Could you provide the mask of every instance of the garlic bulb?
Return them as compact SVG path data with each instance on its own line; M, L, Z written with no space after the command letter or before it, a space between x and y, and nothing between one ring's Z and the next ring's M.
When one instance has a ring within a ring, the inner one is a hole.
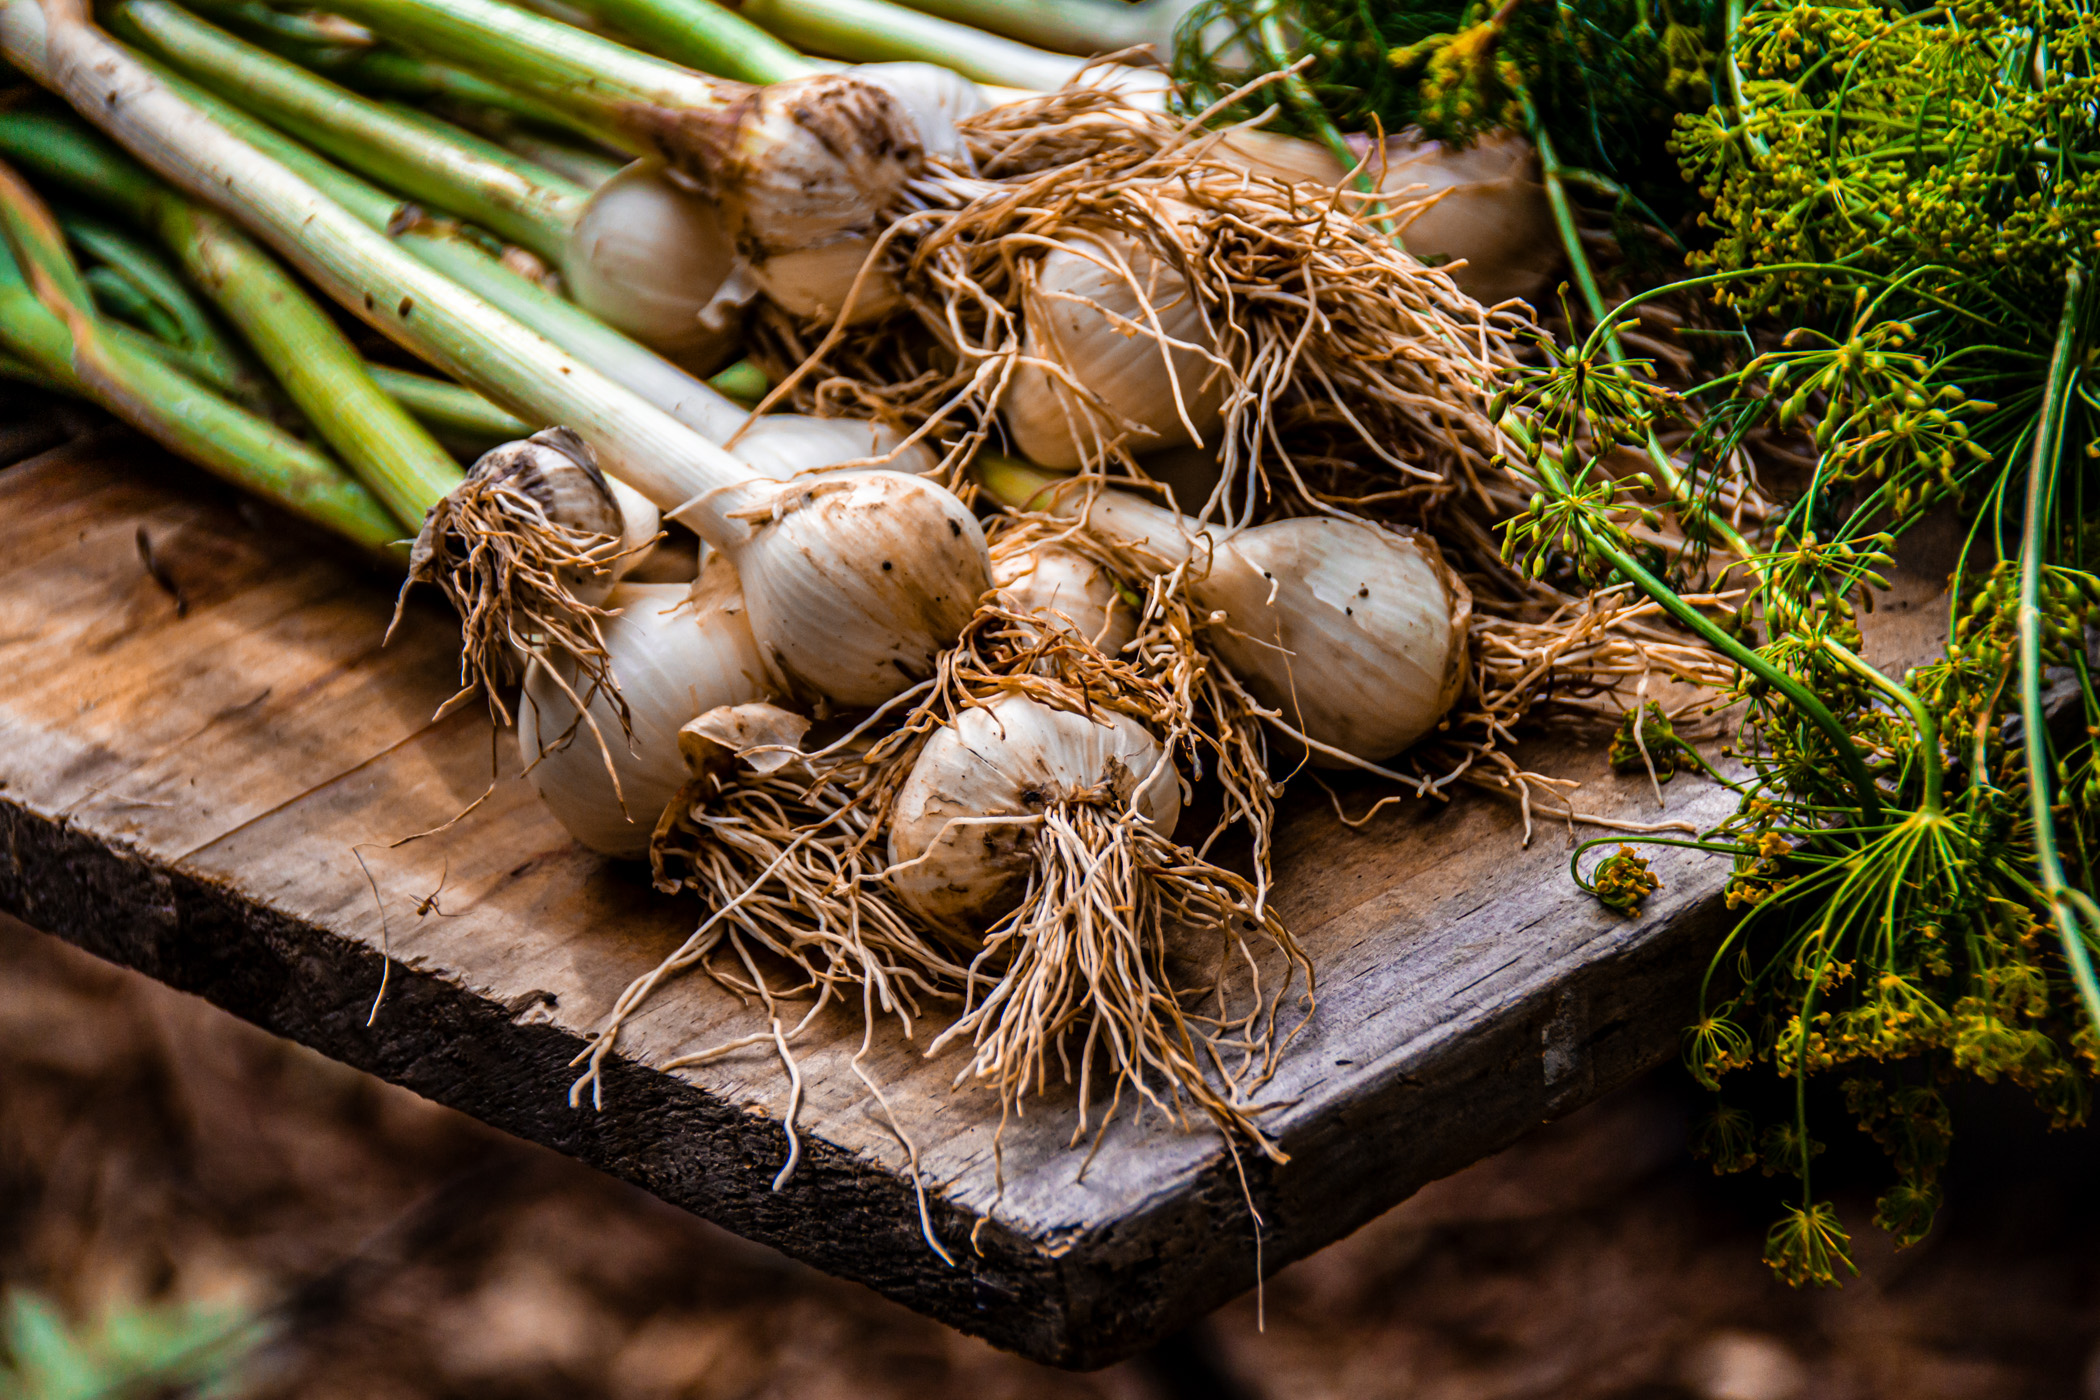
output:
M1389 137L1364 168L1381 193L1397 199L1401 240L1409 252L1428 262L1451 261L1451 279L1468 295L1489 305L1515 297L1535 298L1545 289L1560 261L1560 251L1534 148L1522 136L1509 132L1487 133L1462 149L1426 139L1417 131ZM1274 178L1336 186L1349 172L1324 146L1303 139L1247 130L1234 133L1216 148L1220 157ZM1438 195L1417 213L1404 207ZM1368 138L1351 137L1351 142L1368 151Z
M889 836L890 883L902 900L932 924L958 933L978 935L1021 903L1028 886L1038 821L1059 805L1083 804L1136 811L1163 836L1170 836L1180 816L1180 784L1157 743L1138 721L1114 712L1096 711L1093 717L1062 711L1009 691L963 713L929 740L895 799Z
M570 231L561 273L573 300L601 320L702 374L719 367L737 342L739 329L733 286L724 298L736 264L736 251L712 202L672 177L658 160L633 162L594 192Z
M768 665L786 686L849 707L875 706L932 672L936 656L962 632L990 584L988 555L980 523L952 493L928 479L883 470L842 472L750 487L702 498L700 534L729 552Z
M1463 685L1471 596L1427 537L1333 517L1297 517L1255 527L1213 540L1194 522L1123 492L1089 490L1085 481L1053 478L1007 462L985 462L979 470L995 494L1012 505L1083 517L1095 534L1138 548L1170 565L1189 562L1189 597L1211 614L1205 640L1255 697L1313 743L1314 762L1383 762L1435 727Z
M1040 259L1022 291L1024 328L1021 356L1000 405L1018 454L1045 465L1071 467L1098 461L1108 443L1134 424L1133 449L1142 452L1214 439L1226 384L1211 359L1217 340L1182 274L1129 234L1073 235Z
M1472 145L1458 149L1414 135L1387 138L1380 191L1408 200L1440 195L1417 215L1402 213L1400 235L1407 248L1419 258L1465 260L1451 272L1458 287L1485 304L1540 295L1559 263L1560 251L1534 148L1519 134L1500 132L1481 135Z
M786 176L774 171L774 182L756 185L778 203L806 204L787 225L757 227L742 239L751 253L749 280L772 300L795 316L827 322L836 318L861 278L849 321L857 324L882 318L901 305L902 292L885 268L861 270L874 246L877 219L902 186L886 184L896 169L876 162L877 155L909 164L914 174L923 160L936 160L962 173L975 173L966 144L953 123L984 109L986 100L974 83L949 70L928 63L861 64L829 79L822 101L846 101L840 117L885 123L882 129L908 146L893 153L862 150L852 157L868 167L858 183L842 181L830 147L841 139L834 124L817 122L797 111L807 124L794 128L798 142L782 146L783 151L800 152L785 167L788 177L830 181L838 192L853 191L822 219L814 215L816 184L805 187L798 200L786 201L777 185ZM827 158L818 159L808 142L823 146ZM888 98L888 107L866 96L869 91ZM767 130L777 135L785 129L777 120ZM853 99L854 88L839 81L860 85L861 97ZM790 83L761 90L768 94Z
M558 570L563 586L582 603L599 604L622 576L644 560L661 525L658 509L635 490L599 471L590 448L576 434L557 426L489 450L468 471L468 482L515 493L530 501L548 523L582 533L607 537L604 566L595 570L569 565ZM438 546L430 534L440 515L434 512L417 539L411 569Z
M628 707L631 732L623 734L619 717L603 688L590 697L589 713L597 728L579 721L570 693L576 682L565 665L566 686L539 660L528 670L518 714L518 745L532 785L570 835L592 850L618 857L645 856L657 817L688 776L680 748L680 727L706 711L761 699L770 689L743 608L734 572L716 556L694 584L621 584L606 601L619 612L603 626L610 667ZM620 779L617 794L606 770L607 755Z
M770 414L749 419L726 449L739 460L765 476L780 481L860 460L882 461L892 470L913 475L928 472L937 464L937 458L922 441L897 453L900 438L893 430L867 419L824 419L798 414Z
M1137 619L1109 570L1075 550L1051 543L993 553L992 579L1000 604L1015 613L1040 618L1052 627L1076 631L1104 653L1113 655L1136 636Z

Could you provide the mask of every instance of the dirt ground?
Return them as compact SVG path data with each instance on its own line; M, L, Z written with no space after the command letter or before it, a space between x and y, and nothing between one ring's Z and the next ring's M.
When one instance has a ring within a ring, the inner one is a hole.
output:
M1848 1400L1852 1398L2100 1400L2100 1149L2095 1134L2049 1137L2005 1097L1971 1096L1940 1230L1921 1247L1893 1257L1864 1226L1868 1196L1839 1197L1864 1244L1865 1277L1839 1292L1791 1294L1757 1262L1772 1184L1718 1180L1685 1154L1685 1125L1698 1100L1666 1070L1431 1188L1268 1285L1264 1330L1250 1296L1138 1360L1089 1376L1061 1374L1004 1354L684 1215L616 1182L253 1029L213 1009L0 918L0 1285L38 1289L76 1317L137 1300L242 1298L265 1304L320 1276L251 1377L255 1396L407 1400L411 1397L892 1397L1019 1400L1023 1397L1407 1397L1411 1400Z

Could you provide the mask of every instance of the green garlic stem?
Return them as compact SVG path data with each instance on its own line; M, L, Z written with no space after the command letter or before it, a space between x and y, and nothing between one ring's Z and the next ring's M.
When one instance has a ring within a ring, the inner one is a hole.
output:
M946 19L1063 52L1084 55L1112 52L1149 43L1157 46L1161 59L1170 58L1173 33L1179 19L1192 7L1184 0L1143 0L1135 5L1118 0L905 0L911 7Z
M736 83L717 80L568 25L492 0L330 0L330 10L362 23L384 37L484 74L500 73L507 84L599 122L637 155L653 152L667 125L697 116L730 117L749 91Z
M42 381L95 401L168 449L243 489L285 508L371 552L401 563L401 528L378 500L332 461L270 423L235 406L149 356L122 346L84 307L72 307L64 319L33 291L4 242L0 242L0 346Z
M709 0L581 0L580 9L632 36L651 52L706 73L752 83L764 84L813 74L824 69L774 36L778 31L756 12L762 7L746 2L732 10Z
M396 401L440 440L475 457L493 447L531 435L533 427L464 386L396 368L373 364L365 369L376 386Z
M569 231L589 199L586 191L507 152L493 153L432 119L407 117L219 29L162 0L126 0L111 12L112 23L146 50L201 85L390 188L464 218L558 265L564 254Z
M362 357L336 324L279 265L222 217L174 194L115 149L66 122L0 117L0 129L15 133L10 149L45 177L111 209L153 233L178 261L187 276L231 321L319 434L412 533L428 511L463 479L457 463L407 412L369 380Z
M741 13L757 24L803 49L857 62L918 61L940 64L979 82L1033 90L1056 90L1071 80L1083 66L1083 60L1031 46L883 0L742 0Z

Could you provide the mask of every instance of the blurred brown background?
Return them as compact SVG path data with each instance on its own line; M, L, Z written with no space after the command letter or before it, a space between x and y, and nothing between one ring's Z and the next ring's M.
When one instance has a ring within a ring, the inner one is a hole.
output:
M684 1215L618 1183L324 1059L9 921L0 920L0 1285L38 1289L74 1319L145 1300L242 1300L265 1305L317 1276L251 1373L250 1394L292 1397L911 1397L1338 1397L1779 1400L1833 1397L2100 1398L2100 1155L2092 1134L2049 1137L2011 1099L1984 1093L1964 1101L1948 1209L1934 1238L1897 1257L1864 1227L1873 1173L1832 1150L1841 1203L1860 1238L1865 1276L1839 1292L1795 1294L1772 1282L1757 1259L1774 1187L1760 1178L1720 1181L1685 1154L1685 1124L1699 1099L1674 1071L1663 1071L1429 1190L1268 1285L1264 1331L1250 1296L1148 1355L1094 1376L1065 1375L1013 1358Z

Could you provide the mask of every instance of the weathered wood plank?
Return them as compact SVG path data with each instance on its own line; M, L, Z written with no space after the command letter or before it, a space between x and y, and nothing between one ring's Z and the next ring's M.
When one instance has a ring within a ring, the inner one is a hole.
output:
M767 1188L784 1157L785 1075L759 1050L666 1073L665 1061L762 1027L756 1012L701 977L673 984L624 1032L601 1111L567 1106L570 1067L620 990L685 936L695 907L651 895L641 871L600 861L573 845L516 780L509 740L494 747L497 780L486 801L442 833L398 847L389 843L451 820L490 787L493 749L478 715L429 720L453 683L450 627L422 609L391 647L377 646L392 602L385 582L130 441L69 448L0 473L0 908L321 1050L627 1178L681 1205L1023 1353L1068 1366L1104 1364L1254 1284L1257 1242L1246 1198L1261 1210L1260 1265L1271 1269L1337 1238L1412 1191L1673 1054L1723 872L1718 862L1672 850L1655 860L1665 885L1635 920L1602 911L1568 882L1566 829L1546 826L1521 849L1514 812L1485 799L1407 805L1351 830L1310 784L1288 810L1279 846L1280 904L1320 970L1319 1004L1265 1095L1288 1165L1230 1157L1214 1134L1120 1121L1081 1177L1070 1098L1039 1104L1003 1129L985 1095L948 1088L954 1071L885 1026L862 1055L857 1018L837 1013L803 1051L802 1168L780 1193ZM1557 768L1591 780L1584 799L1598 811L1653 815L1648 786L1611 779L1596 753L1564 741ZM920 1240L908 1150L855 1071L858 1058L913 1143L949 1267ZM139 566L134 535L145 524L190 600L184 617ZM1671 815L1708 822L1730 809L1728 793L1684 780L1670 788ZM367 1025L388 957L387 996Z

